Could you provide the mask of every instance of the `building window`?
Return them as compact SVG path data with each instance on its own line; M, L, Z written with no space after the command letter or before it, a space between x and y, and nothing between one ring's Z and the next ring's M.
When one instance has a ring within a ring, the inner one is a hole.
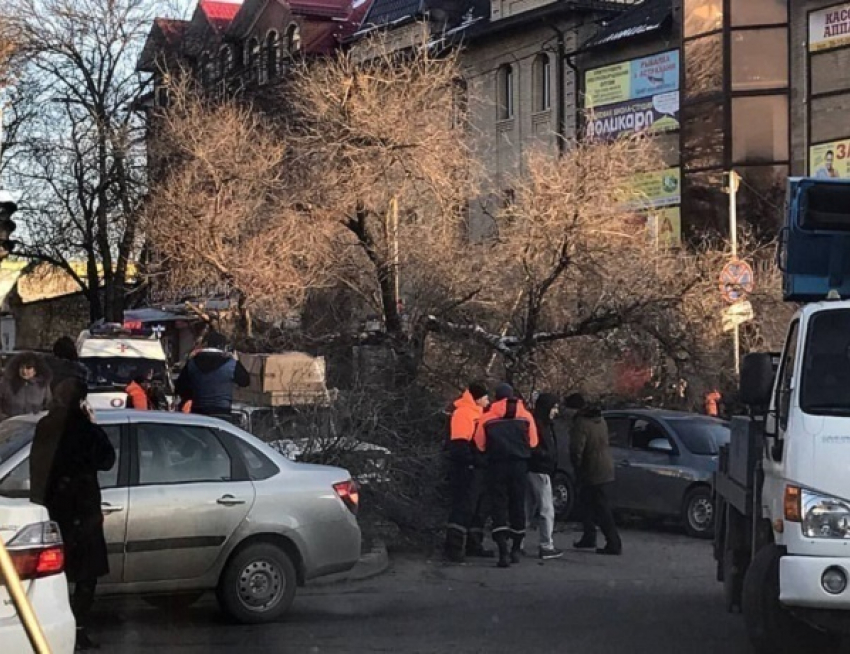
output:
M551 62L548 54L540 54L535 59L533 67L534 93L534 112L540 112L550 111L551 106Z
M685 94L687 98L718 93L723 90L723 41L721 33L692 40L685 42L684 50L685 54Z
M255 81L259 80L259 70L261 65L260 48L259 40L255 37L253 37L247 42L245 61L247 71L251 80Z
M514 73L512 65L502 65L497 74L499 118L501 120L507 120L514 117Z
M294 24L288 28L287 35L287 49L289 54L293 56L301 53L302 44L300 28Z
M731 8L731 23L732 27L775 24L784 24L788 22L788 0L747 0L743 2L733 2Z
M278 31L270 31L266 37L265 48L265 73L266 81L270 81L276 79L280 74L281 52L281 40Z
M684 0L684 34L686 38L722 29L723 25L723 0ZM743 0L747 3L755 0Z
M468 124L468 115L469 93L467 81L463 77L458 77L453 81L452 98L452 128L465 128Z
M686 170L701 169L716 167L722 167L724 163L724 112L713 102L705 102L682 107L681 114L681 154L682 163Z
M219 61L221 74L223 77L233 73L235 66L235 59L232 47L228 45L224 45L220 50L219 55Z
M788 41L786 28L774 28L733 31L731 40L732 74L732 91L764 90L788 87Z
M201 59L202 84L208 86L214 83L215 79L215 72L216 70L215 61L208 52L203 52Z
M789 119L788 98L784 95L770 96L741 97L732 99L732 125L733 163L769 163L787 161L789 157Z

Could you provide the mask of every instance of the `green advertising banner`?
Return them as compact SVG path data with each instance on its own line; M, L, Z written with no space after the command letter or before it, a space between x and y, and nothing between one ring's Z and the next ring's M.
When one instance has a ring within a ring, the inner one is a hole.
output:
M681 169L677 167L638 175L634 179L634 187L637 197L629 205L630 209L646 210L677 205L681 204Z

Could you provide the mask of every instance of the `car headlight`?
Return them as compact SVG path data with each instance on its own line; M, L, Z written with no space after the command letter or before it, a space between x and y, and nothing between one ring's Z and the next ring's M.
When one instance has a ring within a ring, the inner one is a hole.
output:
M802 523L802 530L804 535L809 538L826 539L850 539L850 501L822 495L803 489L801 498L803 518Z

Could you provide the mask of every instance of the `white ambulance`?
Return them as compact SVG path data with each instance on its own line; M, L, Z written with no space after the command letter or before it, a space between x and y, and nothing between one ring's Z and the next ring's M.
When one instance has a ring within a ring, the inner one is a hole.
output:
M124 409L127 405L126 388L136 376L152 374L154 384L162 389L169 399L174 395L167 357L161 342L155 335L137 335L119 325L106 325L81 332L77 342L77 348L80 362L89 370L89 402L95 410Z

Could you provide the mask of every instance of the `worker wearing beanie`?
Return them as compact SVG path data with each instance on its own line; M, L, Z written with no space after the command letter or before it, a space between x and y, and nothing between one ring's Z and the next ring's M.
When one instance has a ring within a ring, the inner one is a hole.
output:
M474 438L477 449L486 455L490 497L492 503L493 537L499 548L499 567L508 567L512 563L519 563L526 526L525 503L529 461L532 451L538 444L538 436L533 416L515 395L514 390L509 384L500 384L495 391L496 400L478 424ZM509 552L509 539L513 544Z
M490 403L486 385L473 381L455 403L451 421L447 455L451 501L451 509L448 522L445 546L446 559L453 562L463 562L466 556L492 556L483 546L484 524L486 516L483 510L483 498L486 485L482 463L482 457L478 454L473 442L475 430L482 417L484 410Z

